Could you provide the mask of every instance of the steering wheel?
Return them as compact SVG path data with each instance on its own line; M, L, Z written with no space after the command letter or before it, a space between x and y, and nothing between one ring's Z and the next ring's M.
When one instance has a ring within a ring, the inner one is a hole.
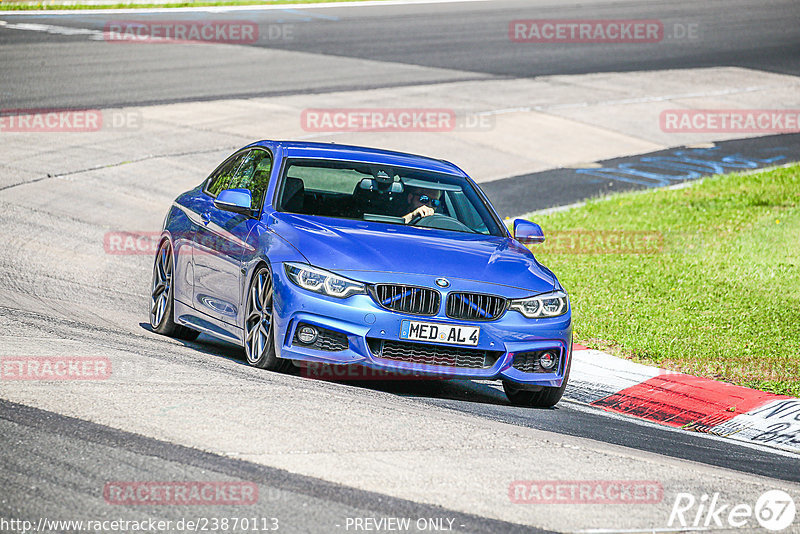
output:
M427 217L423 217L419 215L411 219L408 224L414 226L448 230L464 231L467 232L475 233L475 231L457 219L443 214L435 213Z
M416 224L424 217L421 215L417 215L413 217L407 224L411 226L416 226Z

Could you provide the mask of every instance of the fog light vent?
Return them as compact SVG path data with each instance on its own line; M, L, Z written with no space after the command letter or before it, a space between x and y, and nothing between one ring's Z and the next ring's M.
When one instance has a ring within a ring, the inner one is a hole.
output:
M553 352L547 351L542 353L539 359L539 362L542 369L548 371L552 370L557 364L557 356Z
M512 367L524 373L553 373L557 372L559 364L559 350L546 350L542 351L518 353L514 357Z
M348 350L349 346L348 337L344 333L305 323L300 323L296 328L293 339L293 344L304 348L332 352L336 352Z
M304 344L313 344L316 340L318 336L317 328L307 325L299 327L297 333L297 337L300 342Z

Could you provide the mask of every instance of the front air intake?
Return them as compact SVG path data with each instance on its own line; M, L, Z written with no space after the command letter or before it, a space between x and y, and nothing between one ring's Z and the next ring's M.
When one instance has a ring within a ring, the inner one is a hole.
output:
M440 293L433 289L408 285L378 284L371 288L372 297L383 308L403 313L432 316L437 314L440 306Z
M446 315L451 318L455 319L475 321L489 321L497 319L506 311L507 305L507 300L503 297L473 293L466 293L457 292L450 293L447 300Z

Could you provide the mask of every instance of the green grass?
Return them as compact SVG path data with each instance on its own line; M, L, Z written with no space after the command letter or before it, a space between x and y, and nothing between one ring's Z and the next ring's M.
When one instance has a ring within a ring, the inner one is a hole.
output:
M121 2L113 4L81 4L79 0L74 4L69 4L42 2L30 2L26 0L0 0L0 10L10 11L45 10L75 10L88 9L155 8L200 7L238 5L274 5L343 2L356 2L364 0L217 0L207 1L203 0L195 1L139 4Z
M539 260L554 271L570 294L573 308L576 342L649 364L777 393L800 396L800 164L757 173L716 176L682 189L623 194L588 202L585 206L532 219L556 237L564 237L563 231L618 231L615 235L644 230L662 238L661 247L651 246L642 253L602 253L602 245L593 244L590 253L566 249L562 240L531 247ZM598 239L599 232L588 234Z

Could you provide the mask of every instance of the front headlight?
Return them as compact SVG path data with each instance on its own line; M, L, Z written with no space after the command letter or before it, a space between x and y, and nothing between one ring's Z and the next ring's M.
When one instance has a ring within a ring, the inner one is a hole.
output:
M509 309L518 311L527 318L536 318L555 317L565 314L568 308L568 295L564 292L559 290L533 297L511 301Z
M364 284L350 280L327 271L306 264L294 263L286 263L284 264L287 275L293 283L304 289L325 295L338 298L345 298L355 294L359 294L366 293Z

